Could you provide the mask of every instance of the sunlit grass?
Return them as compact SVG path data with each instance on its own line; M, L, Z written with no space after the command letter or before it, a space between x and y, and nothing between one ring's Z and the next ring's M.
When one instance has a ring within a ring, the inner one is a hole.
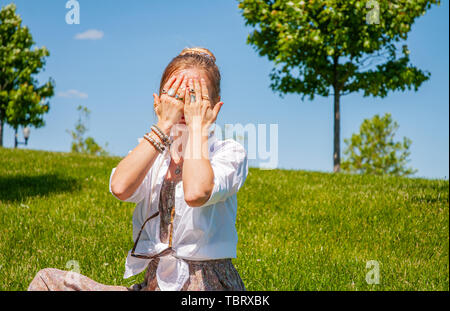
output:
M252 168L245 184L238 194L239 203L237 225L239 237L238 258L233 260L248 290L449 290L449 183L445 180L433 180L364 176L281 170L264 171ZM0 290L25 290L38 270L47 267L69 270L68 261L78 261L81 273L101 283L128 286L143 279L143 274L123 280L124 260L133 243L131 221L134 204L117 201L108 191L108 183L111 170L121 159L117 157L99 157L39 151L0 149ZM365 266L370 259L380 262L380 284L367 284L366 275L370 269Z

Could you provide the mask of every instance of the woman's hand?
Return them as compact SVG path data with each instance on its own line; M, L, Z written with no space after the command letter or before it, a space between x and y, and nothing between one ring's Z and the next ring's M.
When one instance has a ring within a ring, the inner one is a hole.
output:
M188 89L185 94L185 100L184 115L189 134L186 144L186 149L184 154L183 175L184 198L188 205L192 207L201 206L208 201L214 186L214 174L209 157L208 134L208 129L216 119L221 107L224 103L220 102L213 106L210 100L207 85L205 80L189 79L188 85Z
M200 82L198 79L189 79L188 86L186 89L185 96L184 114L186 125L189 127L196 127L206 132L215 121L223 103L224 102L218 102L214 107L210 100L207 85L205 79L201 78Z
M183 75L180 76L174 76L167 81L163 88L164 92L159 97L155 94L153 94L154 98L154 105L156 114L158 118L158 126L167 134L169 134L171 129L174 124L178 123L180 119L183 114L184 103L182 99L178 99L173 96L168 96L173 90L173 94L178 94L181 98L184 94L184 90L186 87L186 82Z

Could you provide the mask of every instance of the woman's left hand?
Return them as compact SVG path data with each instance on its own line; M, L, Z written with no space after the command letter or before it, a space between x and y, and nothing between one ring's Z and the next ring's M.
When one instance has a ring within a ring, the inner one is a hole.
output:
M206 82L203 78L199 81L198 79L189 79L188 87L186 87L184 111L184 116L187 127L196 127L206 131L215 121L223 103L224 102L219 102L213 105L210 99Z

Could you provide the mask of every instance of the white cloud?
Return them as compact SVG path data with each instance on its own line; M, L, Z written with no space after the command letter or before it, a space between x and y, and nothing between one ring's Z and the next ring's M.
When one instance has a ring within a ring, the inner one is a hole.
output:
M103 31L98 30L94 29L90 29L84 32L80 33L79 33L75 35L75 39L80 40L98 40L102 39L104 35Z
M59 92L57 95L58 97L71 98L87 99L89 94L81 92L77 90L72 89L64 92Z

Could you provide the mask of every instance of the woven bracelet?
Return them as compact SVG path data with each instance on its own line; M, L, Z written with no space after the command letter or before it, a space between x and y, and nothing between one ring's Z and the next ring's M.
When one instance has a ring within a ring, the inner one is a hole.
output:
M148 141L161 153L164 151L164 147L154 139L151 137L147 135L144 135L144 138Z
M145 133L144 137L147 141L151 143L155 148L155 149L161 153L164 151L165 147L159 143L150 136L146 134Z
M155 133L160 140L161 140L164 145L167 145L169 142L169 140L167 136L166 136L157 129L156 128L152 126L151 129L151 131Z
M162 151L164 151L166 147L165 146L164 144L160 142L157 138L152 137L150 134L145 134L156 143Z
M161 139L162 138L157 135L159 134L157 134L153 131L150 132L145 135L147 135L155 140L158 144L163 150L167 147L170 147ZM155 136L151 136L152 132L154 135Z
M159 147L154 143L145 135L142 137L151 144L157 151L161 153L161 151Z
M163 141L164 145L168 145L170 141L169 136L164 133L157 125L152 125L151 130Z

